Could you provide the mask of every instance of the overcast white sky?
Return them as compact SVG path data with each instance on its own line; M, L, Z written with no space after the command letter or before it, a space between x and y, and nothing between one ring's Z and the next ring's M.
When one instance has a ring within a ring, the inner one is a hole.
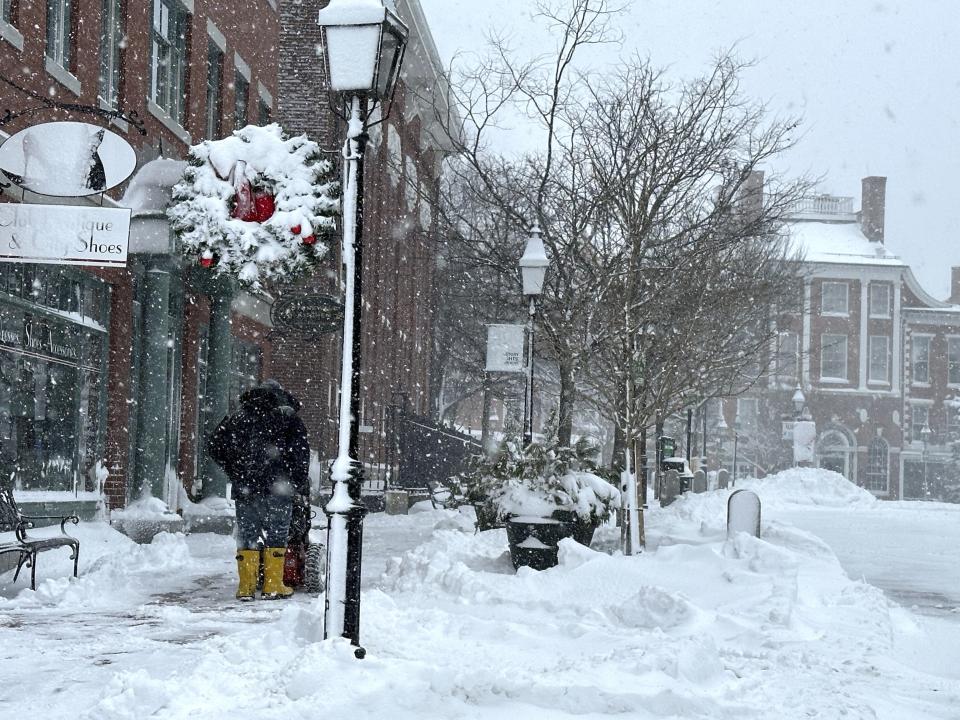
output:
M589 60L594 68L638 51L677 77L689 77L703 70L717 51L737 45L739 55L758 62L745 78L745 90L753 97L771 101L771 108L804 117L804 138L779 168L825 176L822 191L855 197L859 208L860 180L865 175L887 175L887 247L910 263L924 287L938 298L949 296L949 266L960 265L960 233L956 227L960 201L960 40L960 0L621 0L628 8L619 22L627 43ZM495 27L510 32L519 51L547 50L551 41L531 27L534 0L420 0L442 57L447 61L456 53L482 50L485 30Z

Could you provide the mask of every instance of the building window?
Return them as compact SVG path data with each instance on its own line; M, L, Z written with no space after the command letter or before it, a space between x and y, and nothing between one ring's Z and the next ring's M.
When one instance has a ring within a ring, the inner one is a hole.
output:
M243 75L237 72L235 76L235 82L234 86L235 94L235 129L240 129L248 125L249 82Z
M17 0L0 0L0 19L9 24L16 24L16 9Z
M929 407L918 405L911 406L911 439L915 442L923 442L923 428L928 426L929 420Z
M956 401L948 401L944 403L948 437L949 441L954 442L960 440L960 408Z
M848 339L846 335L823 334L821 338L821 379L847 380L847 353Z
M889 383L889 338L886 336L869 336L869 359L868 378L869 382L880 383Z
M262 359L259 345L233 337L232 348L232 366L230 396L230 408L233 413L239 406L239 399L241 394L259 383L262 370Z
M100 67L98 90L99 99L111 108L117 108L120 100L121 64L121 50L124 43L124 18L121 6L123 0L103 0L102 11Z
M822 285L821 314L826 315L848 315L849 311L848 297L849 298L848 284L844 282L830 282L824 281Z
M873 318L887 318L891 317L891 285L884 283L870 283L869 308L869 316Z
M756 428L758 417L758 402L756 398L739 398L737 401L737 409L736 422L738 426L745 429Z
M778 336L778 344L774 370L774 374L779 384L791 387L799 381L798 364L798 334L791 332L781 332Z
M913 336L911 344L911 356L912 380L914 384L928 384L930 381L929 367L931 338L927 336Z
M185 103L187 52L187 34L189 25L187 13L176 0L153 0L151 60L151 99L168 114L171 119L182 125Z
M70 70L72 58L72 23L71 0L47 0L46 7L46 57L65 69Z
M881 438L877 437L870 444L868 448L866 475L866 490L882 493L888 492L888 476L889 450L887 442Z
M270 124L272 113L270 105L265 102L261 97L258 101L258 124L262 126Z
M960 385L960 337L952 337L948 339L948 383L952 385Z
M222 81L224 54L214 41L208 39L206 93L206 139L220 139L222 132Z

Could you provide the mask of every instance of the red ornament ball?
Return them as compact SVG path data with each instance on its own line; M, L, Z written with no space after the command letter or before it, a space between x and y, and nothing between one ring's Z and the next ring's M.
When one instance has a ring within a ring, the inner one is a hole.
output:
M300 235L301 231L301 225L297 224L299 225L296 225L291 228L291 232L295 235Z
M200 257L200 265L205 268L209 268L213 266L214 260L212 257Z
M311 245L315 243L316 239L314 235L309 235L311 236L304 237L302 238L302 242L307 245Z
M267 193L261 193L254 196L255 214L254 221L262 223L269 219L275 213L275 204L274 195Z

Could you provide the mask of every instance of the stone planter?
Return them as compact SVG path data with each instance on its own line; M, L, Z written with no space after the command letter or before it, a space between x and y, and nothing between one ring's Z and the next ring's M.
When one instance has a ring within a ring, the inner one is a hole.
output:
M500 528L505 526L503 521L499 520L496 510L485 504L474 504L476 516L476 525L478 531L483 531Z
M520 516L507 519L506 527L512 562L515 569L524 566L537 570L545 570L558 564L558 544L561 539L572 536L573 526L555 519L529 516Z
M579 543L587 547L590 547L597 525L589 520L584 520L573 511L565 510L557 510L552 513L552 518L556 519L567 524L572 525L573 530L570 536Z

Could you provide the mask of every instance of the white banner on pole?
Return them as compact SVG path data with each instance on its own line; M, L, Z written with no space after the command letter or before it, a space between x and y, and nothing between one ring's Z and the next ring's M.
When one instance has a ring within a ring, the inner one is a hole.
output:
M488 334L486 364L486 370L492 372L523 372L524 325L512 325L498 324L488 326Z
M105 266L126 266L128 251L131 210L119 208L12 203L0 204L0 261L68 265Z
M811 421L796 421L793 426L794 456L794 464L811 464L815 462L816 448L816 424Z

